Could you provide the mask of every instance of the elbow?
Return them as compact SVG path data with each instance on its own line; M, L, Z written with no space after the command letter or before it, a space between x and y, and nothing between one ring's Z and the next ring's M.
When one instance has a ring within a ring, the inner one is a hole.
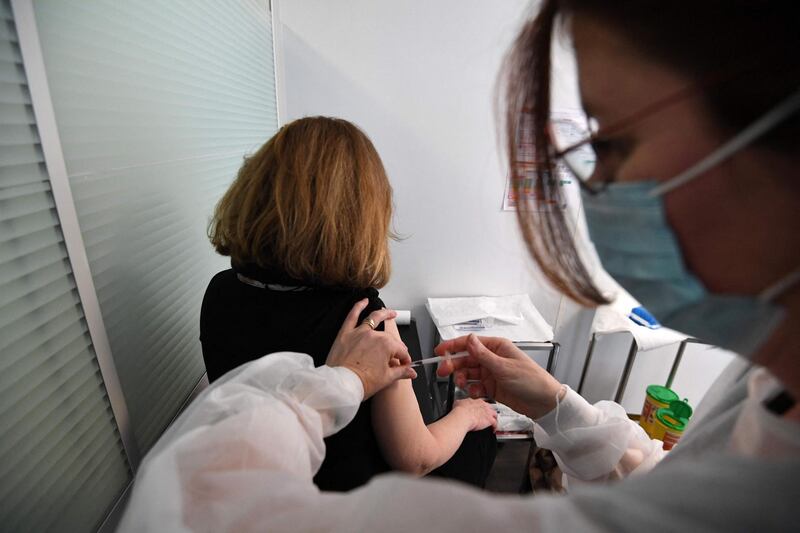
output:
M436 466L433 462L425 460L425 458L419 457L413 457L406 455L398 454L395 458L387 461L394 470L406 473L416 477L420 477L426 475L436 468Z
M406 467L399 469L402 471L416 477L421 477L428 474L435 468L432 464L423 462L417 462L412 464L406 465Z

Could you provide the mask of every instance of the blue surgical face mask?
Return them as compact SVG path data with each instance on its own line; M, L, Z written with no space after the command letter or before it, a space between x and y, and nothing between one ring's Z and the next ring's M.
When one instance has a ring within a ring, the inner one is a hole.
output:
M690 181L739 150L800 108L800 90L794 95L766 114L717 150L683 173L662 183L651 181L611 183L603 192L595 195L583 192L583 204L590 235L605 270L666 326L696 337L701 340L736 352L749 358L766 341L783 318L785 312L773 301L800 279L800 270L794 271L757 296L710 294L703 285L686 267L679 244L665 217L663 194Z

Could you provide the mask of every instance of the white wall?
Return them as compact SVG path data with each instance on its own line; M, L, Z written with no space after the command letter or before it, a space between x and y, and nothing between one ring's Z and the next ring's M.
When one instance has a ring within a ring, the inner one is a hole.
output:
M359 125L371 137L383 159L395 191L395 226L407 239L393 245L393 280L382 292L385 302L397 308L411 308L429 339L427 318L422 308L426 297L530 292L539 310L554 324L561 296L544 286L532 270L519 238L513 213L500 211L505 175L498 156L492 98L501 57L515 33L528 2L519 0L497 3L453 0L421 3L357 0L353 1L295 0L280 3L284 52L286 121L313 114L341 116Z
M293 0L280 2L279 12L284 81L284 121L315 114L339 116L358 124L371 137L383 159L395 191L395 228L409 238L392 247L394 271L392 281L382 292L383 299L393 308L410 309L418 321L424 351L432 345L432 326L423 305L428 296L496 295L528 292L545 319L555 326L557 339L564 348L555 375L576 387L589 336L591 313L580 309L547 286L522 247L513 213L501 211L505 172L499 153L493 104L495 83L502 58L530 8L529 1L441 0L434 2L401 2L386 0ZM560 41L555 51L554 108L578 107L574 62L566 44ZM628 349L623 341L607 342L595 355L596 367L620 368ZM671 365L673 349L649 372L649 366L631 378L630 387L638 391L661 377L663 364ZM591 381L598 395L613 396L618 371Z

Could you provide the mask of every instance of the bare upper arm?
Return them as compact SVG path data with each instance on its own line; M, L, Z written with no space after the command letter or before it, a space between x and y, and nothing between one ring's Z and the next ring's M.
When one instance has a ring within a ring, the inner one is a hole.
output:
M417 472L428 460L425 448L429 446L430 432L425 424L410 379L398 381L377 394L373 400L372 416L373 424L379 444L387 461L394 468L412 473ZM385 332L401 340L397 323L393 319L384 321Z

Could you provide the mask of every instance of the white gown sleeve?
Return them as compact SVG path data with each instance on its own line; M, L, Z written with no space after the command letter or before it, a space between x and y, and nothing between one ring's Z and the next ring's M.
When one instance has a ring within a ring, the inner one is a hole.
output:
M651 439L640 425L628 418L621 405L608 401L601 401L593 405L565 385L566 393L555 409L535 422L534 437L539 446L553 451L563 471L572 479L588 481L617 479L652 469L665 456L661 441Z
M569 531L598 531L566 497L519 498L495 496L461 485L443 481L421 480L395 474L380 476L360 489L347 493L323 493L311 481L324 456L324 437L338 431L352 419L364 395L359 377L344 368L314 367L310 356L282 352L248 363L214 383L190 405L146 457L135 479L133 492L118 532L330 531L373 531L402 532L432 530L444 533L482 530Z

